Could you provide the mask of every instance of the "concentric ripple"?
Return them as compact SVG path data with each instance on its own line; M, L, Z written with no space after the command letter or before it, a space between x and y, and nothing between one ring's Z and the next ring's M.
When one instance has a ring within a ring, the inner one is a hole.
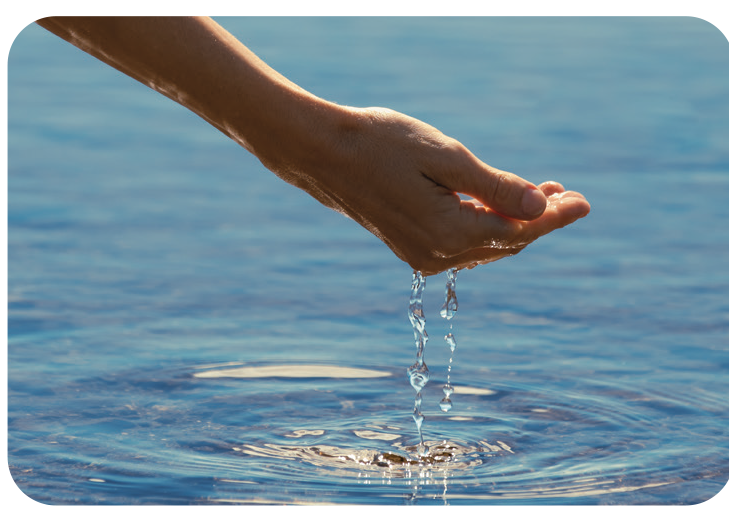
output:
M397 367L226 363L192 368L120 372L85 380L82 392L76 383L57 387L45 410L32 415L11 414L15 427L23 430L22 449L16 449L20 434L12 435L8 446L15 458L10 470L26 491L33 492L36 479L43 478L44 489L53 487L56 502L127 503L143 489L145 497L159 504L188 502L345 503L354 498L383 502L512 502L527 501L636 504L661 504L668 499L690 504L700 501L692 493L700 483L704 491L718 492L729 477L726 449L717 448L714 436L727 430L717 423L729 417L729 403L710 394L685 397L660 387L638 390L617 381L611 383L524 376L517 382L510 376L491 372L489 384L459 385L459 408L443 415L434 396L422 409L428 417L427 455L418 454L419 440L408 409L411 392L393 372ZM119 406L100 405L94 393L107 392L106 401L117 400ZM460 379L484 380L483 373L463 371ZM62 404L72 394L78 394L74 409Z
M465 445L449 441L425 441L428 448L428 455L417 455L417 446L404 446L399 443L394 444L395 451L381 451L377 449L356 449L328 445L304 446L274 444L254 445L250 444L232 448L236 451L247 455L284 460L294 459L315 467L321 467L345 475L353 473L358 474L364 472L383 472L394 478L400 478L410 476L413 470L427 469L431 472L456 469L463 470L479 466L489 458L499 454L512 453L508 446L502 443L504 447L484 441L475 445Z

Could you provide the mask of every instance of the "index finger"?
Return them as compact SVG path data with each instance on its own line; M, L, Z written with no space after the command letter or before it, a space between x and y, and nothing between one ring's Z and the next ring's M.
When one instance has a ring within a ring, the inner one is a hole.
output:
M571 191L553 193L549 195L546 209L540 217L531 221L521 221L505 217L474 201L462 201L460 210L462 222L470 245L474 248L482 247L499 248L522 248L542 236L572 223L588 214L590 210L590 206L586 199L579 193Z

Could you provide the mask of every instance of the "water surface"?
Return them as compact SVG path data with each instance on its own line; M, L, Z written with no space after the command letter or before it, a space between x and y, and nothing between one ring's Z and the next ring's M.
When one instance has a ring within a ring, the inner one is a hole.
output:
M428 461L417 461L412 389L405 374L415 355L407 308L412 271L372 235L271 175L256 160L194 115L32 25L18 36L9 57L9 334L9 467L16 484L32 499L51 504L357 503L362 504L695 504L713 497L728 480L729 295L729 208L729 44L712 25L694 18L585 19L381 18L224 19L220 22L284 75L320 96L345 104L386 106L423 119L461 141L486 162L538 182L552 178L584 193L593 205L589 218L539 241L515 257L459 273L453 409L444 414L439 407L451 352L443 338L451 324L439 316L446 276L429 277L423 304L431 340L425 352L431 380L423 391L424 439L432 452Z

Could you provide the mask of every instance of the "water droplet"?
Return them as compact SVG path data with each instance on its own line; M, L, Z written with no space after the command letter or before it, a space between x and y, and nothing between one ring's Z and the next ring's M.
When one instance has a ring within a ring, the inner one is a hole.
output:
M444 397L439 403L440 407L443 412L448 412L452 407L452 403L450 399L448 397Z
M456 341L454 336L452 332L449 332L444 338L450 349L451 353L455 352L456 346Z
M446 383L442 389L444 394L444 398L440 402L440 407L443 412L448 412L452 407L452 402L449 397L454 393L454 388L450 383Z
M454 390L453 386L448 383L444 385L442 389L444 394L446 398L448 398L453 394L455 390Z

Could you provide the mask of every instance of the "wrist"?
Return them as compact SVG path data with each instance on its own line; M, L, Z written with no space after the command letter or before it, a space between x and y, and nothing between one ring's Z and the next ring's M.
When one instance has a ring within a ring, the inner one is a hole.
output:
M312 185L320 185L321 180L330 178L340 164L347 132L356 126L356 110L321 99L291 84L287 85L257 106L242 109L241 123L232 125L228 134L257 157L269 169L282 179L313 194Z

